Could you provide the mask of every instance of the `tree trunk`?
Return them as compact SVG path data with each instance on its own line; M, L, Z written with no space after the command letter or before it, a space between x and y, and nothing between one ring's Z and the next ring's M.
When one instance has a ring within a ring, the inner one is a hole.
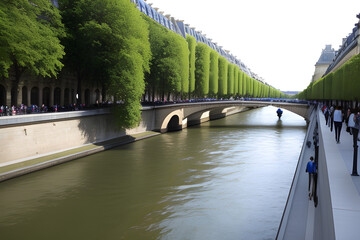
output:
M106 87L103 81L102 84L102 102L105 102L106 100Z
M79 105L81 104L81 90L82 82L82 78L81 74L82 75L80 70L78 70L77 73L77 98L76 102L78 106Z
M17 61L14 61L15 78L15 82L14 80L12 88L11 90L11 94L13 91L12 91L14 88L14 95L12 97L15 99L11 99L11 105L18 106L18 100L17 102L18 96L18 91L20 80L21 77L24 71L24 69L18 65Z
M153 84L152 93L151 92L152 97L152 101L154 104L155 98L155 84Z

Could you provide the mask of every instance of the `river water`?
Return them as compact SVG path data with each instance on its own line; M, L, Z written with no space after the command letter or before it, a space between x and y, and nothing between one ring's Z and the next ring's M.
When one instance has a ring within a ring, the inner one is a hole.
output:
M5 240L14 239L153 239L207 239L274 239L276 235L306 132L306 123L303 118L285 110L282 119L278 121L274 107L266 107L245 112L185 129L181 131L168 133L140 141L54 167L0 183L0 238Z

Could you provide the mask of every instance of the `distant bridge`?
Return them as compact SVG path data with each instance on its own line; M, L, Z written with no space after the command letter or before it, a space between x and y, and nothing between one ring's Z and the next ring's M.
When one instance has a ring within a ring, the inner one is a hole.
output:
M254 101L214 101L210 102L204 102L192 103L176 104L144 108L143 111L150 108L155 111L155 124L154 131L165 132L175 130L180 130L188 126L202 123L207 121L224 117L232 113L239 112L247 108L255 108L269 106L285 109L303 117L307 121L309 121L312 107L311 109L307 104L280 102Z

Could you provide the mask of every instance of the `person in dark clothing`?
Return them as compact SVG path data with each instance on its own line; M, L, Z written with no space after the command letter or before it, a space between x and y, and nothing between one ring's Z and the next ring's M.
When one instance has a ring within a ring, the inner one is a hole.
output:
M277 115L279 119L279 121L282 115L283 111L279 108L277 111Z
M329 118L329 112L328 108L325 107L324 112L325 117L326 125L329 125L329 120L328 122Z
M360 127L360 114L359 109L355 115L354 115L353 119L355 123L355 125L352 129L353 139L353 145L354 147L357 146L358 136L359 131Z

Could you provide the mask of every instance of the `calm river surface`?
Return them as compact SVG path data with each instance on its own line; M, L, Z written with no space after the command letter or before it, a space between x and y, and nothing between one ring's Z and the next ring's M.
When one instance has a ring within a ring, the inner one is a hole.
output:
M277 121L276 108L266 107L245 112L177 132L168 133L134 143L4 182L0 184L0 238L5 240L14 239L87 239L180 239L222 240L233 239L274 239L276 235L306 131L306 123L302 118L285 110L281 121Z

